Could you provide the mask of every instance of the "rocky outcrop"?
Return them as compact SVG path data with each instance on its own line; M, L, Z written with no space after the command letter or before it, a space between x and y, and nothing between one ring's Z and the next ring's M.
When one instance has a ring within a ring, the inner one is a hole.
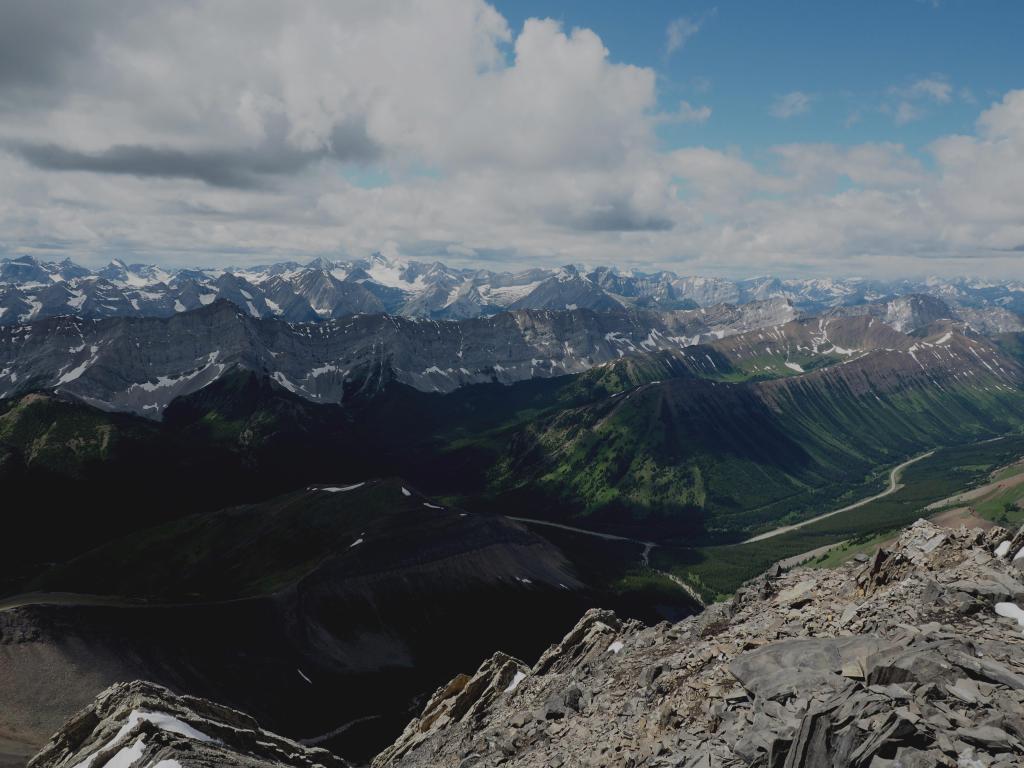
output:
M946 530L920 520L892 547L833 570L773 571L745 585L730 603L716 605L677 624L648 627L591 610L569 634L528 670L507 657L493 657L471 678L458 678L434 695L423 714L374 763L375 768L426 766L680 766L837 767L1016 766L1024 762L1024 616L1017 603L1024 599L1023 564L1024 530L1014 536L1002 529Z
M72 766L99 768L106 766L152 766L156 768L209 768L213 766L239 766L245 768L345 768L348 763L323 749L307 747L264 730L248 715L206 700L188 696L176 696L165 688L145 681L114 684L97 697L96 701L73 717L29 763L29 768L66 768Z

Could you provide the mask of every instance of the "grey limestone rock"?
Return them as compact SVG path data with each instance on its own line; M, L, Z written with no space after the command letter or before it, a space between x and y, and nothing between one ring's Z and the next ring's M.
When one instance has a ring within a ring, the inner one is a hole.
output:
M306 747L264 730L249 716L224 706L199 698L175 695L165 688L151 683L137 682L116 684L99 695L94 703L74 716L29 763L30 768L68 768L81 765L96 768L107 766L152 766L162 768L208 768L231 765L245 768L344 768L348 763L324 749Z

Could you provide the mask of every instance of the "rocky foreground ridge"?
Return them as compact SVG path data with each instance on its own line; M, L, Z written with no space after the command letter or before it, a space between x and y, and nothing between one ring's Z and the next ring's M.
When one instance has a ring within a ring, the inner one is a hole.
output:
M948 530L920 520L891 548L836 569L768 573L746 585L730 603L718 604L677 624L648 627L601 610L591 610L559 644L549 649L533 667L497 653L471 677L460 675L436 693L399 739L375 759L374 767L453 766L464 768L491 766L756 766L766 768L853 766L920 768L935 766L1021 766L1024 762L1024 613L1015 604L1024 598L1023 568L1024 529L1013 537L1002 529Z
M487 766L703 766L923 768L927 766L990 767L1024 765L1024 610L1024 531L944 529L922 520L906 530L896 544L834 570L774 570L747 584L733 599L674 625L645 626L600 610L590 610L562 641L545 652L533 667L499 652L470 676L462 674L437 691L396 742L373 760L374 768L433 766L480 768ZM345 763L322 750L311 750L262 731L247 716L202 700L176 696L148 683L116 685L66 725L31 763L31 768L69 768L87 760L89 766L339 766Z
M253 718L236 710L196 697L175 695L165 688L148 682L117 683L99 695L95 702L74 716L29 763L30 768L126 768L130 766L160 768L239 766L243 768L345 768L350 764L323 749L306 747L261 729Z

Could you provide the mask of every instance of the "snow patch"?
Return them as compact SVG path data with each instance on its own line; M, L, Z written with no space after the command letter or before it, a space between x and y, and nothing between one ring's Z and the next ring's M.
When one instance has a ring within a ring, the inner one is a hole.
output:
M623 649L624 645L622 641L616 640L611 643L606 651L615 654L617 654Z
M135 764L141 757L145 748L145 739L141 735L132 746L123 748L105 763L105 768L129 768Z
M59 386L78 379L88 368L96 362L96 355L98 350L97 346L94 345L89 348L92 356L75 368L61 376L56 383Z
M365 485L365 481L351 485L338 487L326 487L319 489L326 492L334 493L341 492L347 492L358 488Z
M76 764L73 768L90 768L99 753L106 750L120 741L141 721L145 720L165 731L178 734L197 741L219 743L220 742L178 719L165 713L133 710L115 736L98 748L86 759ZM141 756L144 745L144 737L140 736L132 746L123 748L108 761L104 766L117 766L121 768L130 768Z
M322 375L332 372L342 372L343 375L349 372L346 370L342 370L339 366L332 364L325 364L325 365L315 368L310 371L308 376L311 377L316 378Z
M279 371L275 371L272 375L271 378L286 389L294 394L296 393L298 388L285 376L285 374Z
M526 675L523 671L517 671L509 684L505 690L507 692L515 690L521 682L525 679Z
M1004 602L1000 602L995 604L995 613L1000 616L1016 620L1019 626L1024 627L1024 611L1014 603Z

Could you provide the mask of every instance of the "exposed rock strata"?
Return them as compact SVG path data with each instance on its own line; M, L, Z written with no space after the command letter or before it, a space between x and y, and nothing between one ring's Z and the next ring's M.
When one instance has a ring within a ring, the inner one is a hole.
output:
M529 671L512 659L494 657L463 685L455 681L435 694L421 718L412 721L400 738L374 760L374 766L631 766L759 766L767 768L806 766L1019 766L1024 760L1024 642L1014 606L1024 599L1023 559L1012 560L1024 545L1024 530L1013 537L1002 529L949 531L920 520L891 548L836 569L769 573L747 584L732 600L672 626L623 622L608 612L592 611ZM514 669L515 685L505 680Z
M324 749L306 747L261 729L254 719L240 712L206 700L187 696L176 696L166 689L150 683L136 681L114 685L102 693L95 702L74 716L29 764L30 768L54 768L120 766L150 766L162 768L211 768L215 766L239 766L245 768L344 768L349 764Z

